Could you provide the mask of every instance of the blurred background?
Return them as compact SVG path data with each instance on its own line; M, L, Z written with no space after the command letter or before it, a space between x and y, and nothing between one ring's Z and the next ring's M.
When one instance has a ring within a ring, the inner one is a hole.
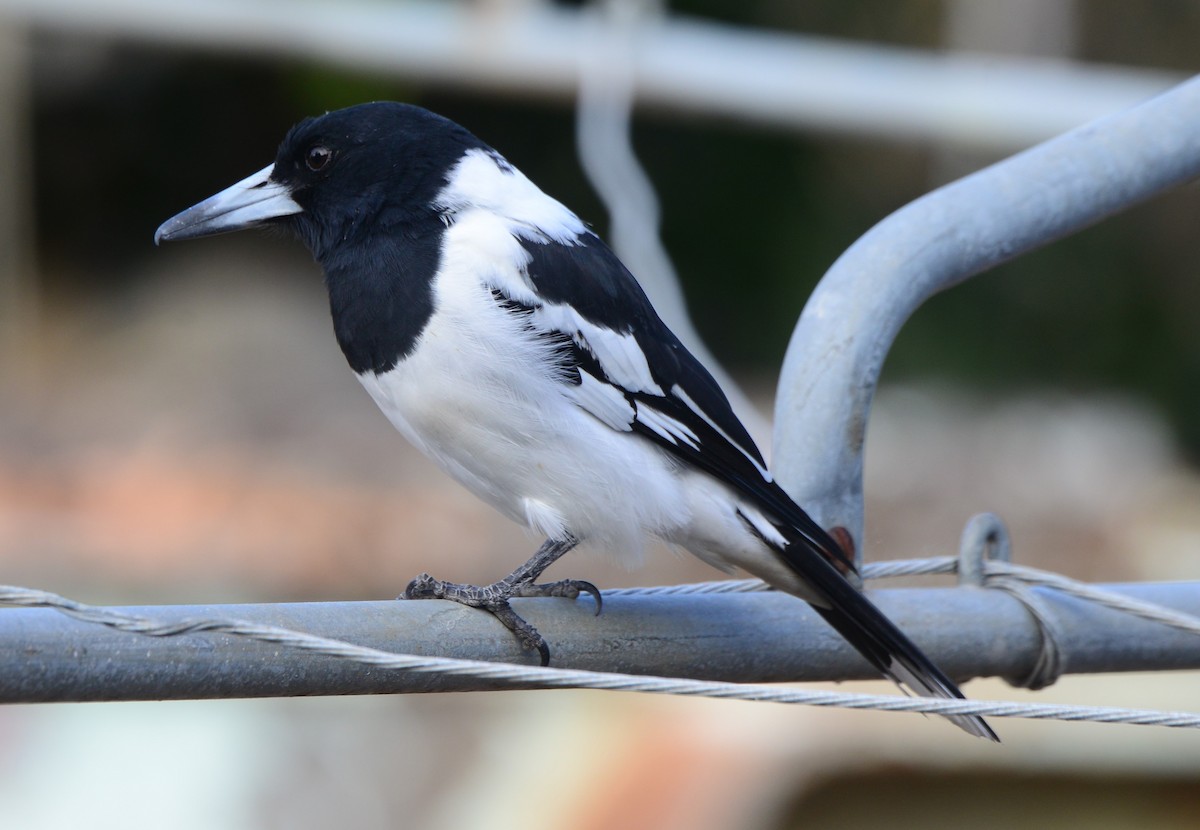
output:
M1200 70L1200 4L1167 0L1131 4L1110 0L778 0L570 3L517 0L370 2L0 0L0 561L4 580L112 604L392 598L420 571L480 583L508 573L537 543L448 481L390 429L345 367L332 336L319 271L295 242L250 233L155 250L151 234L163 219L269 163L287 127L304 116L375 98L415 102L462 122L607 236L616 210L615 242L647 282L669 286L672 263L700 336L767 418L785 343L808 294L835 257L877 221L930 189L1085 121L1139 102ZM532 692L425 697L23 706L0 709L0 806L7 827L360 828L524 828L1057 827L1193 827L1200 807L1200 741L1192 734L1145 728L997 721L1005 745L980 746L939 721L906 716L578 692ZM1010 523L1016 561L1092 581L1200 579L1200 368L1199 189L1189 185L937 296L908 323L889 358L867 442L867 559L950 554L970 514L993 509ZM968 683L968 695L1195 710L1200 677L1162 674L1069 678L1034 696L991 680ZM704 564L658 551L633 574L582 555L555 570L608 587L716 578ZM632 99L632 147L653 190L613 187L614 169L630 163L622 129ZM597 117L576 120L581 87Z

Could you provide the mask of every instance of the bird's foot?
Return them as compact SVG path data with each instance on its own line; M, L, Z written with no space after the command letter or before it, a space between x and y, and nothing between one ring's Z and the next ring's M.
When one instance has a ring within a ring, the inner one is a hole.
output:
M515 613L508 602L515 597L562 597L574 599L582 593L590 594L596 601L596 615L600 613L602 602L600 590L590 582L570 579L540 584L534 581L546 567L575 545L575 539L548 541L530 560L504 579L489 585L479 586L438 580L426 573L420 575L409 584L401 598L408 599L443 599L488 611L517 636L524 646L539 653L542 667L549 664L549 649L545 640L535 627Z
M538 584L531 581L511 582L506 579L489 585L479 586L438 580L427 574L421 574L409 584L403 595L403 599L444 599L488 611L517 636L524 646L539 653L542 667L549 664L549 649L545 640L535 627L514 612L508 601L514 597L562 597L574 599L582 593L590 594L596 600L596 614L600 613L602 600L599 589L590 582L568 579L550 583Z

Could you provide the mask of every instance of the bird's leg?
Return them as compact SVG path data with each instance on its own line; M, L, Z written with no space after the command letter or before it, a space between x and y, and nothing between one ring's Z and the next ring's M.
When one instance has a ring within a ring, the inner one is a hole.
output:
M569 535L564 539L548 539L529 560L500 581L483 586L454 583L435 579L425 572L409 583L403 595L404 599L446 599L490 612L520 639L525 646L538 651L543 667L549 664L549 649L544 639L536 629L512 610L508 600L514 597L556 597L577 598L581 592L590 594L596 600L596 614L601 613L601 592L590 582L570 579L542 584L534 583L545 569L578 544L578 540Z

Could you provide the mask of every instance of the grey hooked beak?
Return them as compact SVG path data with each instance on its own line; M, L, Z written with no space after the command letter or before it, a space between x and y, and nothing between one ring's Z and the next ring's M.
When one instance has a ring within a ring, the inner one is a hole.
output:
M286 185L269 180L274 168L272 164L164 222L155 232L155 243L194 238L251 228L271 219L300 213L304 209L294 201Z

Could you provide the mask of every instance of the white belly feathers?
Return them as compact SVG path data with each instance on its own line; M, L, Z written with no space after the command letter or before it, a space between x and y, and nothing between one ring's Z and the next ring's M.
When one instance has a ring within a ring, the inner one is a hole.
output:
M690 508L673 460L663 451L630 432L616 431L577 405L572 398L578 388L564 381L549 344L525 330L519 317L505 310L492 295L488 284L510 285L524 280L520 272L497 273L497 263L519 263L519 245L504 225L485 214L470 214L449 229L434 287L435 314L412 353L387 372L359 374L359 380L398 430L464 486L514 520L549 538L563 538L565 531L634 563L640 557L646 533L669 538L690 519Z

